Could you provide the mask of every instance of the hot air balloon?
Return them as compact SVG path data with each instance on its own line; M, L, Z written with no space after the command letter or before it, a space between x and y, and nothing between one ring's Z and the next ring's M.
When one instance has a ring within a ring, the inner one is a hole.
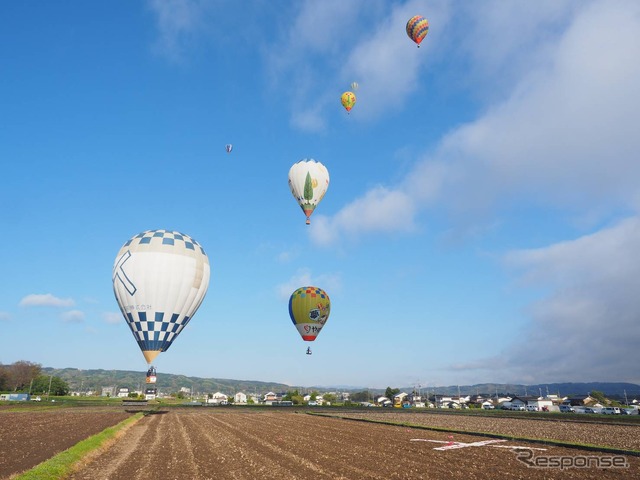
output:
M315 340L326 323L330 313L330 300L326 292L318 287L309 286L299 288L293 292L290 298L288 307L291 320L304 341L310 342ZM307 350L307 354L311 354L310 346Z
M353 92L357 91L359 87L359 84L355 81L351 83L350 87Z
M417 44L418 48L420 47L420 44L427 34L429 29L429 24L427 19L419 15L416 15L409 20L406 25L406 31L408 36Z
M233 145L231 144L227 144L225 147L227 153L231 153L232 149L233 149Z
M341 98L341 102L343 106L349 113L351 109L352 109L356 102L356 97L354 93L350 91L347 91L342 94Z
M310 217L316 207L324 196L329 184L329 175L328 171L324 165L312 159L303 159L296 163L291 167L289 172L288 181L291 192L306 216L306 224L310 225Z
M114 293L121 311L148 364L154 360L159 353L166 351L192 318L202 302L207 291L210 277L210 267L208 258L204 250L194 239L177 231L163 230L149 230L136 235L125 243L117 254L112 275ZM155 376L155 370L152 366L148 373L149 384Z

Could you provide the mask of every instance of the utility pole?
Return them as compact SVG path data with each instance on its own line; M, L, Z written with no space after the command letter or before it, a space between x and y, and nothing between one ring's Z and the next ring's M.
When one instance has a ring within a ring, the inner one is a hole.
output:
M47 399L48 401L49 399L50 393L52 381L52 373L50 376L50 380L48 388Z

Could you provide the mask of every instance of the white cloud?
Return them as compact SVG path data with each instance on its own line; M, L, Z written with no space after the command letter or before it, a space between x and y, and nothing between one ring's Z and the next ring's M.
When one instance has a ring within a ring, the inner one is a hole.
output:
M7 312L0 312L0 321L10 321L11 319L11 315Z
M310 235L313 241L318 244L329 244L336 241L338 235L344 234L348 236L384 231L412 231L415 206L415 202L406 194L398 190L390 190L379 186L367 192L365 196L354 201L345 207L333 217L317 216L311 224Z
M103 314L102 312L102 317L105 322L109 324L118 324L122 322L123 321L123 317L121 313L119 312L104 312Z
M149 7L156 17L159 36L154 49L159 53L174 61L180 61L192 36L201 26L202 16L207 3L199 0L148 0Z
M63 307L68 307L76 305L72 298L61 299L49 293L47 294L31 294L26 296L20 301L19 306L40 306Z
M640 337L640 323L638 319L640 304L640 258L637 254L640 248L640 217L632 217L590 235L544 248L511 252L505 256L506 265L520 270L525 284L544 287L550 292L530 308L531 323L520 341L509 349L505 358L535 358L535 368L528 362L512 369L518 373L513 378L525 377L531 382L563 381L570 377L575 381L619 381L640 382L640 375L630 365L630 359L636 358Z
M326 274L317 276L313 276L309 269L300 269L289 279L276 287L276 293L280 299L288 301L292 293L297 289L303 286L315 286L321 288L331 294L341 290L341 277L337 274Z
M358 118L367 118L376 117L391 110L398 110L418 87L421 72L428 62L433 62L432 50L440 48L441 36L446 30L450 13L445 2L432 2L427 5L423 2L409 2L405 4L394 6L391 10L382 14L350 52L343 65L340 75L345 85L349 85L350 79L357 80L360 86L357 93ZM416 48L406 34L406 22L420 12L429 19L430 25L436 25L436 29L431 28L420 49Z
M640 204L640 163L636 158L640 140L634 129L640 122L640 27L640 3L620 1L580 3L581 10L576 12L567 7L557 9L551 4L529 20L526 7L515 22L532 21L544 31L545 20L551 19L558 30L536 43L530 38L520 41L529 47L520 53L520 62L508 63L515 53L505 47L491 62L502 67L494 76L508 75L514 79L509 86L487 96L495 102L476 120L455 129L443 138L439 146L423 157L406 177L395 185L375 187L344 207L335 215L316 222L319 243L332 242L345 235L355 237L373 232L406 231L420 211L438 206L471 219L498 206L503 209L513 205L536 205L542 207L560 207L596 222L620 208L637 208ZM410 208L405 207L409 200L385 203L384 214L377 216L374 210L376 203L371 204L372 213L360 222L358 213L371 198L380 198L382 192L387 199L412 199ZM615 25L605 37L593 35L593 24ZM492 36L497 48L510 39L501 34ZM534 38L535 28L529 26L522 34ZM494 9L502 8L502 2L492 3ZM404 221L394 223L389 220L396 216ZM485 59L479 56L470 58L471 62ZM492 45L483 40L485 49L491 49ZM496 84L505 86L497 77ZM508 30L515 37L519 32Z
M293 14L294 20L291 25L266 51L266 65L276 84L285 84L295 101L291 103L291 122L294 127L311 132L322 131L326 128L328 113L339 109L339 98L354 80L361 85L358 91L357 118L375 117L387 110L400 108L410 93L415 90L420 69L426 64L429 55L427 43L419 50L412 45L405 32L406 21L419 11L429 11L429 18L443 26L447 21L446 2L411 1L401 5L393 5L383 1L363 0L345 2L341 0L327 0L322 2L304 1ZM328 84L325 78L333 78Z
M481 118L455 131L443 140L439 155L457 164L455 186L463 187L466 194L457 196L465 206L490 203L505 195L532 198L536 203L580 207L584 205L631 203L638 195L638 178L640 167L632 158L640 145L640 140L632 128L640 119L640 65L635 61L640 55L640 4L600 2L582 10L569 26L550 53L548 65L524 73L511 93L501 102L488 109ZM617 26L605 39L593 38L592 27L594 22Z
M72 310L62 313L60 316L62 320L66 323L80 323L84 321L85 315L83 311L77 310Z

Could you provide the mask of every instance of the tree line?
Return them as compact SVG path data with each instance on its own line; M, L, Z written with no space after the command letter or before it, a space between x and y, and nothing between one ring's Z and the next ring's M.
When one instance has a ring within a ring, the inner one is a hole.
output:
M70 390L69 386L66 381L54 375L42 375L42 365L24 360L21 360L9 365L4 365L0 364L0 392L29 393L33 395L48 394L58 396L67 395Z

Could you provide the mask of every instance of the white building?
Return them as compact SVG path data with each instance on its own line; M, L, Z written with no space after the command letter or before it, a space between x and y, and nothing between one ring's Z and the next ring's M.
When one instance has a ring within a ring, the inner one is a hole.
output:
M247 395L242 392L239 392L234 395L234 403L237 404L246 404L247 402Z
M213 404L226 405L228 402L228 396L220 392L213 393L215 394L210 395L208 399L207 398L207 403Z

